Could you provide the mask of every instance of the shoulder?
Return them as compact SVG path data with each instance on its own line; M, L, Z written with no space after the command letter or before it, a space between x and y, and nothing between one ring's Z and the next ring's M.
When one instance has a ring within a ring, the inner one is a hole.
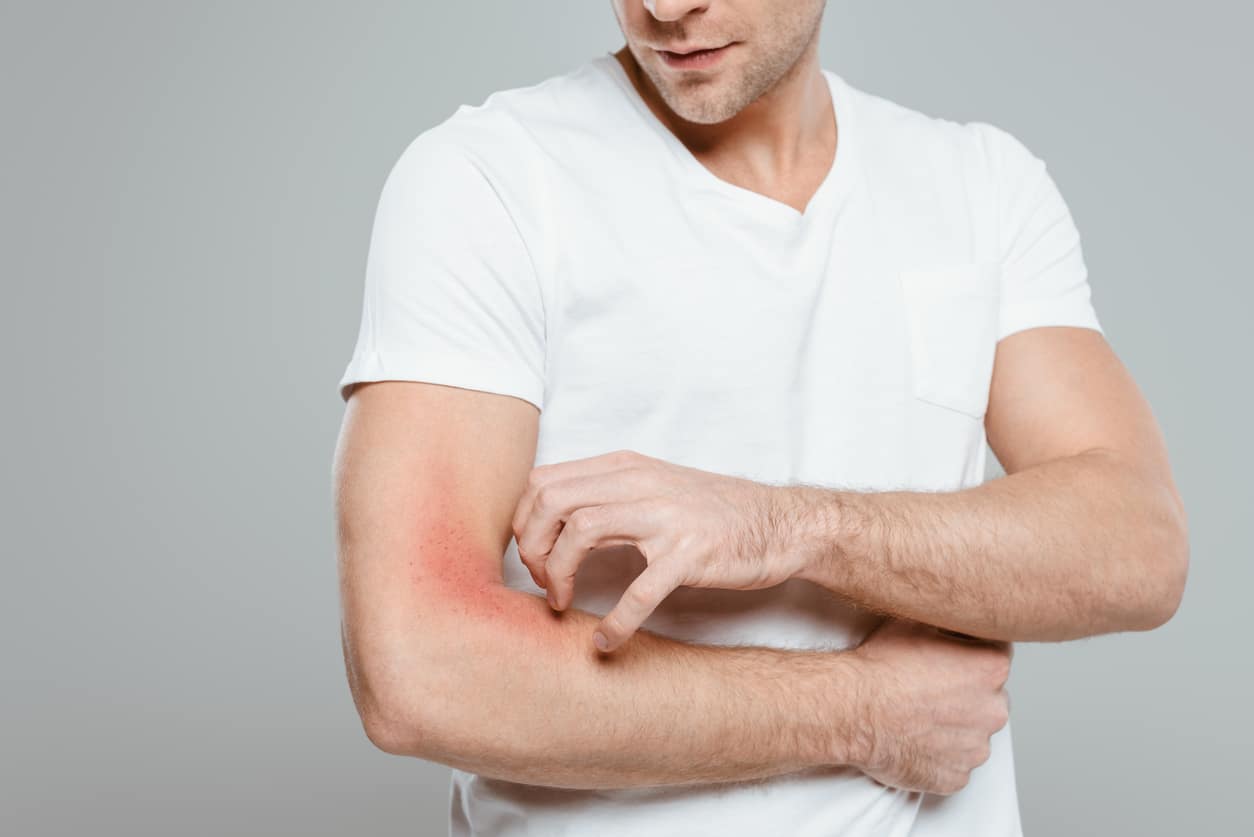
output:
M548 161L560 159L562 147L573 138L584 136L598 106L604 107L606 78L590 61L562 74L548 77L538 82L494 91L477 104L463 104L441 122L428 128L411 141L401 154L399 162L406 162L413 158L431 158L447 163L454 160L473 165L492 180L511 180L526 176Z
M1007 168L1022 168L1039 161L1019 138L1003 127L986 120L960 120L928 112L845 83L856 106L861 130L865 136L864 146L875 160L898 169L935 172L941 170L957 173L967 178L995 177Z

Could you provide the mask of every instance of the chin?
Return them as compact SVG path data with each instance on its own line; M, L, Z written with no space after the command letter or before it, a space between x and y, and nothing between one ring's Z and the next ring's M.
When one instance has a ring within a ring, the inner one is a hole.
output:
M729 110L727 100L722 90L709 85L704 85L698 88L683 90L659 88L664 100L671 110L686 121L701 124L714 124L725 121L735 114L735 110Z
M715 124L723 122L735 115L736 111L727 107L721 98L716 97L710 98L699 98L679 102L680 107L671 107L677 114L689 122L701 124Z

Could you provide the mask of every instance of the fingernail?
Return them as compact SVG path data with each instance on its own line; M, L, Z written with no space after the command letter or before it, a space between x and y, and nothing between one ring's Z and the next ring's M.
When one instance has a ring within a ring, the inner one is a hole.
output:
M595 632L593 637L594 643L599 650L603 652L608 651L609 647L608 640L600 631Z

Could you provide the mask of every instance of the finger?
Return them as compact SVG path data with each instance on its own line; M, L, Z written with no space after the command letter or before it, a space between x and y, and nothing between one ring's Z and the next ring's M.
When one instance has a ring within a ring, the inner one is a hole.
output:
M987 642L982 638L972 635L948 629L940 627L936 627L937 631L941 634L951 638L977 642Z
M529 573L533 581L536 586L543 589L542 578L532 564L523 558L521 551L518 552L520 560Z
M678 559L664 557L649 564L626 589L616 606L601 620L594 634L594 642L599 650L608 652L615 650L634 634L661 602L682 583L683 577ZM597 634L604 638L604 643L597 639Z
M946 637L986 647L1009 656L1013 655L1013 644L1004 640L990 639L976 636L944 628L936 627L937 632Z
M657 513L649 503L612 503L603 505L581 507L572 512L543 565L550 605L556 610L565 610L573 601L575 578L580 567L591 551L600 547L624 544L639 544L657 531Z
M619 450L613 452L584 458L539 465L531 468L526 486L516 506L511 525L517 534L531 513L537 491L549 483L567 479L621 470L648 458L629 450Z
M639 471L623 470L567 479L550 483L537 493L530 514L516 535L520 556L544 582L540 585L548 587L548 573L545 564L567 521L578 509L616 503L625 503L642 499L650 494L647 475Z

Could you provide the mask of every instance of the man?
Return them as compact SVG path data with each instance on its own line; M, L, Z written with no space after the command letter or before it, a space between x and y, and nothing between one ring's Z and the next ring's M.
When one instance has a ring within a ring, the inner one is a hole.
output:
M817 62L823 0L614 0L626 46L537 85L498 92L421 134L401 156L382 191L370 247L361 331L340 389L348 404L336 462L345 653L352 692L369 738L381 749L451 765L453 835L1020 834L1005 690L1012 643L1154 628L1172 617L1181 597L1188 561L1186 522L1158 429L1135 385L1102 337L1073 220L1042 162L1001 128L930 117L855 88ZM984 483L986 439L1008 476Z

